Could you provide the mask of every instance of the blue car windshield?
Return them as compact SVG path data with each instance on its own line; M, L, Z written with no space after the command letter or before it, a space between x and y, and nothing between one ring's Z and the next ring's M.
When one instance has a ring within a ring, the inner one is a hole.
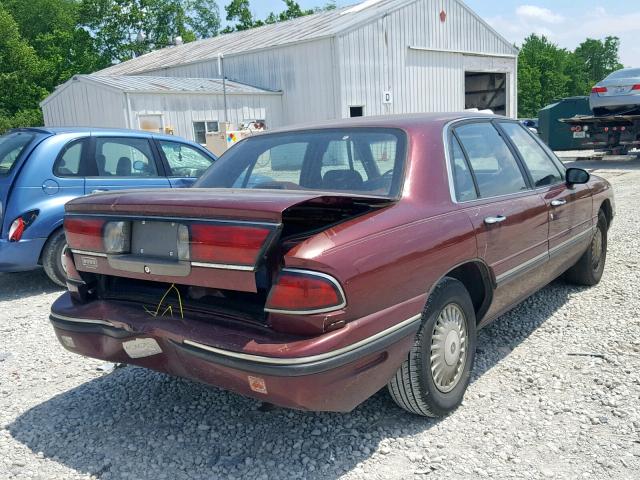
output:
M31 142L35 136L33 133L25 132L14 132L1 136L0 137L0 176L8 175L24 150Z
M207 170L194 187L211 188L264 189L296 190L349 193L359 195L390 197L398 197L401 188L405 161L406 139L403 131L384 128L342 128L338 129L324 129L257 135L240 142L223 155L214 165Z

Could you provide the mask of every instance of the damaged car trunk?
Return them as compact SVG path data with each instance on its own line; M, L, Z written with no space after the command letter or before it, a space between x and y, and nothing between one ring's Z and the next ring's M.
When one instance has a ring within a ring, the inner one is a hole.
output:
M220 317L263 325L268 321L265 307L270 290L283 267L286 254L296 245L317 234L347 221L373 212L393 203L390 199L347 194L329 194L277 191L246 190L191 189L171 191L104 193L77 200L68 205L65 227L75 269L96 298L138 303L152 315L182 314L186 310L193 312L214 312Z

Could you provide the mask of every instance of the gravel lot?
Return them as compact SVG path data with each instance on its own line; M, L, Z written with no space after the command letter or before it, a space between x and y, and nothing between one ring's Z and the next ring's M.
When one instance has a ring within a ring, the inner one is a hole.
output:
M593 289L576 288L557 281L481 332L478 355L472 383L461 408L444 420L436 421L407 415L394 405L384 390L349 414L320 414L262 408L259 402L187 381L129 366L106 374L97 369L103 363L68 353L57 344L47 318L50 303L61 293L49 284L41 272L0 276L0 478L97 478L104 479L319 478L372 479L409 478L640 478L640 252L640 161L587 164L612 181L616 189L618 216L610 233L608 263L602 283Z

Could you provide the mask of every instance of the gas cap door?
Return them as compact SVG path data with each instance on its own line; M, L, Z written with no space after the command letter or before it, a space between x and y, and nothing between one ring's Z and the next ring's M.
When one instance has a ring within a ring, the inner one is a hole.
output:
M60 189L59 183L52 179L48 179L43 182L42 187L43 190L45 194L50 195L54 195L58 193Z

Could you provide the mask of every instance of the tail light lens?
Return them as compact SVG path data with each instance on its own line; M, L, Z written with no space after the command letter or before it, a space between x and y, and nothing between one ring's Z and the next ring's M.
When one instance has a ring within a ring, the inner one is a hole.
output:
M596 93L601 94L599 93L604 93L608 92L607 87L594 86L591 91L592 93Z
M104 246L107 254L121 254L130 252L131 238L131 223L127 221L118 221L116 222L107 222L104 228Z
M9 242L15 242L19 241L22 237L23 233L25 229L25 223L22 217L18 217L11 225L9 231Z
M21 240L24 232L35 220L39 214L39 210L34 210L26 213L19 217L14 220L10 226L9 231L8 238L10 242L17 242Z
M104 252L103 231L105 225L105 221L100 219L66 217L64 221L64 225L67 242L70 248L79 250L83 250L95 252Z
M325 274L303 270L291 270L282 271L270 292L266 304L265 311L279 313L297 313L301 314L324 313L340 309L346 305L346 301L342 289L337 281L332 277Z
M271 230L267 228L247 226L211 225L203 224L191 224L190 229L190 256L192 261L199 262L253 266L257 261L259 255ZM181 244L185 235L179 231L179 239ZM184 251L184 245L178 251Z
M635 84L634 86L633 84L632 90L640 90L640 84Z

